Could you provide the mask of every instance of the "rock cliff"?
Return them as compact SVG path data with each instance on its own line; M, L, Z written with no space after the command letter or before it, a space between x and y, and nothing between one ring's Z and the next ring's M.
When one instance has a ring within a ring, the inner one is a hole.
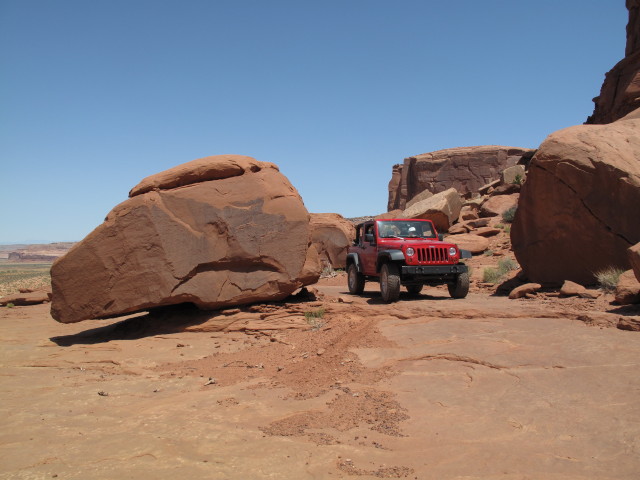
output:
M603 124L610 123L621 118L640 107L640 0L627 0L626 5L629 11L629 20L627 26L627 40L625 52L625 57L606 74L599 96L593 99L595 106L594 113L587 119L586 124Z
M406 158L403 163L393 166L392 176L389 186L389 196L387 210L405 209L407 204L411 199L425 190L435 194L454 187L462 196L477 191L480 187L500 178L501 171L518 163L526 163L533 155L535 150L515 147L497 146L475 146L454 148L427 153Z

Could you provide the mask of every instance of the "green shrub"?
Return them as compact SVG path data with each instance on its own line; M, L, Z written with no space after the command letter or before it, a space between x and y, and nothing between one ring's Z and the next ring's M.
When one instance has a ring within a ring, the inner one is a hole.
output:
M502 272L504 274L508 273L510 271L514 270L518 268L518 264L512 259L507 257L502 259L498 262L498 271Z
M485 256L492 256L494 255L494 251L490 249L488 250L487 250L482 254Z
M615 290L621 274L624 273L624 270L614 267L609 267L605 269L597 272L596 271L595 276L597 281L601 289L607 292L611 292Z
M309 311L304 313L305 318L307 323L311 326L313 330L317 330L323 327L326 323L318 321L323 318L326 310L322 307L314 311Z
M13 308L15 305L12 303L10 302L6 304L6 307L9 308Z
M518 174L516 174L514 178L513 184L522 185L523 178L522 175Z
M498 263L498 268L485 268L483 272L483 282L488 283L495 284L501 281L505 275L509 272L518 268L518 264L514 260L510 258L502 258Z
M518 208L514 206L506 210L502 213L502 219L507 223L512 223L515 217L516 212Z
M504 227L504 232L508 234L510 234L511 226L512 225L507 225L505 226Z
M483 282L485 283L489 283L494 284L499 282L503 275L503 274L498 271L497 269L493 268L485 268L483 271Z

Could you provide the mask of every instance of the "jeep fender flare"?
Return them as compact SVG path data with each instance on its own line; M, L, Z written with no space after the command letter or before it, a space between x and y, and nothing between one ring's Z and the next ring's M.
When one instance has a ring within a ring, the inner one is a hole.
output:
M360 262L359 257L357 253L348 253L347 255L346 266L348 270L349 265L353 263L356 267L358 272L362 273L362 266Z
M378 256L376 266L376 270L378 273L381 269L384 263L397 262L404 262L405 258L404 253L400 250L386 250L379 253Z

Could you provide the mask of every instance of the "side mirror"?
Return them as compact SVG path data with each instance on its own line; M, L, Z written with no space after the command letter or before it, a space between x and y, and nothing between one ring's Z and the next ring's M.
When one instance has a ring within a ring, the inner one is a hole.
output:
M441 241L445 240L444 239L444 234L438 234L438 239Z
M375 243L375 239L374 234L368 233L370 234L365 234L365 241L372 244Z

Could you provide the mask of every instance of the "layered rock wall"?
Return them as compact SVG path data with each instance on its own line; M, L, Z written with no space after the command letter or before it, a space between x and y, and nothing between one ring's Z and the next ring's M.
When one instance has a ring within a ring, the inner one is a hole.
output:
M532 157L535 150L515 147L497 146L478 146L447 149L406 158L403 164L394 166L389 187L388 211L406 208L407 202L426 189L435 194L453 188L463 195L478 191L479 188L494 180L499 179L501 171L508 167L521 163L526 163Z

